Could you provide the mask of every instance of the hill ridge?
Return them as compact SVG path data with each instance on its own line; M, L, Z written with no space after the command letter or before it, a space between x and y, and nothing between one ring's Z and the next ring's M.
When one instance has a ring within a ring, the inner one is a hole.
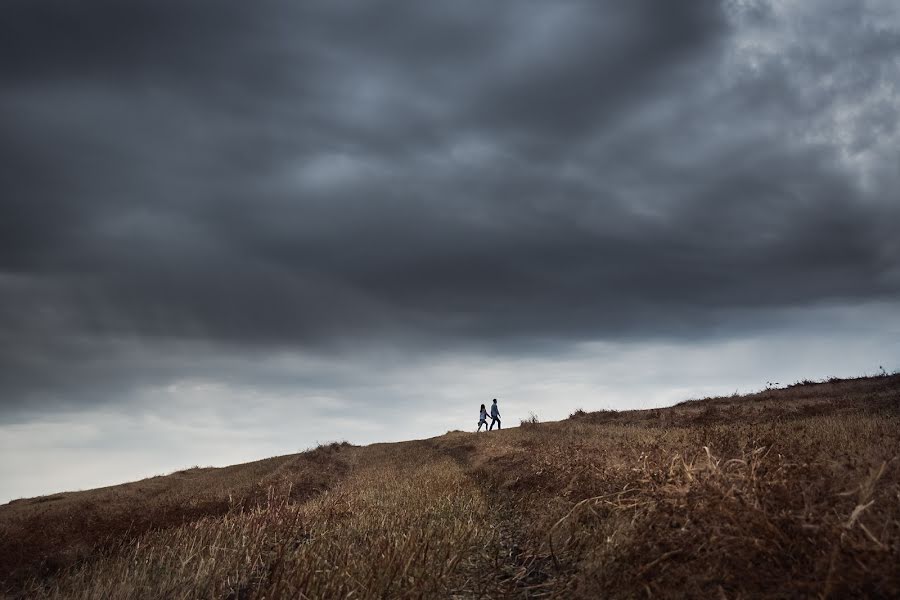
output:
M307 452L214 469L191 469L117 486L20 500L0 507L0 588L11 597L67 597L73 595L146 598L170 589L185 597L277 597L281 595L389 597L437 596L474 597L611 596L756 595L898 595L898 576L888 567L900 558L900 409L900 376L892 375L789 386L748 395L686 401L666 408L625 411L576 412L570 419L484 433L452 432L432 438L363 447L333 442Z

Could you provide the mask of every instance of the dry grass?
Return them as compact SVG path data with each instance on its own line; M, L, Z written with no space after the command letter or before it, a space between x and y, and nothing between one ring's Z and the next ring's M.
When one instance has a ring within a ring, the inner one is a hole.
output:
M490 570L478 566L490 561L496 537L486 521L487 507L481 494L453 461L439 457L404 465L391 453L383 450L368 456L372 463L359 466L358 471L330 491L302 504L272 493L267 502L251 510L231 513L219 518L206 518L175 529L148 534L115 550L99 560L68 572L64 577L28 589L28 596L52 598L189 598L204 597L225 598L298 597L327 598L356 597L445 597L452 594L481 595L492 591Z
M455 432L428 440L357 448L334 444L306 453L222 469L193 470L113 488L20 501L0 508L0 579L9 597L67 598L492 597L768 597L900 597L900 379L892 376L796 386L749 396L699 400L652 411L576 413L566 421L548 424L529 419L526 426L483 435Z

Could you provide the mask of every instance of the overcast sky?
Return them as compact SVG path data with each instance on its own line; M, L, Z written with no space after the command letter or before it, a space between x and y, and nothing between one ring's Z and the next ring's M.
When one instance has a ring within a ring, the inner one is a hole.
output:
M895 0L543 2L292 2L224 0L5 0L0 8L0 500L120 482L197 464L217 466L291 452L337 438L362 443L423 437L475 426L478 405L497 396L507 427L533 412L543 419L560 419L576 408L643 408L706 395L759 390L767 384L900 368L900 7Z

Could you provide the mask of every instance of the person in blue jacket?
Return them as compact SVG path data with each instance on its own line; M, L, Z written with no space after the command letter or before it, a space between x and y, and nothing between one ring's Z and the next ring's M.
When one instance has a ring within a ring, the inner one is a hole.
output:
M492 421L488 430L492 430L495 422L497 425L499 431L501 427L500 413L498 407L497 401L498 400L494 399L491 409L491 415Z

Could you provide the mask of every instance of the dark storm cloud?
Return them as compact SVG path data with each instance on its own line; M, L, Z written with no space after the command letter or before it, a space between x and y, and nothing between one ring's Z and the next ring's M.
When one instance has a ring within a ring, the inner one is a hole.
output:
M857 3L837 3L785 25L790 16L763 3L499 3L488 12L474 3L308 3L41 1L5 2L0 27L0 359L4 403L39 388L108 396L133 385L138 373L149 381L191 368L153 358L154 343L189 342L220 348L332 350L345 344L387 343L421 348L473 344L510 348L524 340L554 341L707 336L749 311L759 323L778 310L813 303L853 303L896 298L900 288L900 251L892 225L900 220L896 147L899 38L896 22ZM116 355L121 341L149 352Z

